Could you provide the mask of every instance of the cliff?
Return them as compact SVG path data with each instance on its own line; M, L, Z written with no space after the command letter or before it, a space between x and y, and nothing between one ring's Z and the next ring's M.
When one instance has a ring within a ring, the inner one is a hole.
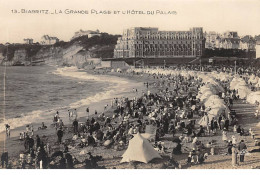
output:
M14 65L18 63L21 63L28 66L32 62L38 62L43 61L47 64L70 65L80 67L84 67L90 65L96 64L98 61L93 62L93 58L100 58L98 59L107 58L113 58L113 51L115 46L117 42L118 35L111 35L104 33L99 36L94 36L90 38L86 36L82 36L74 39L69 42L65 42L61 41L53 45L43 45L33 44L35 45L17 44L9 45L7 54L7 47L2 45L1 44L0 51L0 55L7 56L8 65ZM0 64L3 64L3 62L0 56Z

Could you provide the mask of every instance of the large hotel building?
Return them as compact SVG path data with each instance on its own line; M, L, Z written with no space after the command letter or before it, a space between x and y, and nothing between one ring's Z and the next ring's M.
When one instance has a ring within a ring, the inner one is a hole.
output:
M158 28L135 27L124 30L122 37L118 38L118 40L114 50L114 58L149 58L182 57L198 57L202 55L204 49L205 43L203 35L203 28L201 27L192 28L188 31L159 31Z

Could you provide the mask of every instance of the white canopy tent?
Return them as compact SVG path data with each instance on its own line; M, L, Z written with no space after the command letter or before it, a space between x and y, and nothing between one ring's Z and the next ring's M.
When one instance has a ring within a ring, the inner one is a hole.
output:
M122 164L122 162L126 162L137 161L147 163L151 161L152 159L157 158L161 158L161 157L157 151L156 151L148 140L141 136L142 135L138 133L129 141L129 145L127 149L123 155L121 156L123 157L121 161Z

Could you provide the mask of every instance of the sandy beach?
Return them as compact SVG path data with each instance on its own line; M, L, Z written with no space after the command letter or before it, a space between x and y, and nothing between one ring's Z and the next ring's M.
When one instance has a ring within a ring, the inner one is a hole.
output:
M98 117L94 114L95 110L98 111L98 115L102 112L104 112L104 106L108 104L109 106L105 112L109 115L114 109L110 109L111 105L111 100L114 98L127 97L131 98L140 96L142 90L146 89L142 83L143 77L139 77L125 76L115 73L108 73L111 75L98 74L96 72L83 70L78 70L79 73L84 74L88 73L88 74L93 76L89 79L93 79L96 77L100 78L101 76L103 78L102 81L110 81L106 79L108 76L112 78L115 83L113 88L120 88L120 90L113 94L111 94L115 96L106 97L107 93L106 91L101 93L94 97L90 104L86 105L82 105L81 107L77 108L79 118L79 122L85 122L87 117L86 111L86 107L89 107L90 111L89 114L89 118L94 117ZM9 155L11 158L16 158L24 148L23 141L19 141L19 133L26 131L26 125L16 128L11 130L11 138L7 138L6 144L6 148L8 148ZM45 120L42 119L41 122L34 124L35 131L34 132L34 136L38 135L41 137L46 137L48 142L57 142L56 133L55 127L51 126L53 117L55 113L52 114L52 116ZM67 110L72 108L80 104L76 104L78 103L84 103L84 102L80 101L73 105L72 103L72 107L63 109L59 111L62 119L64 123L68 128L72 128L72 121L70 121L68 117ZM5 133L1 131L0 136L0 144L1 152L3 149L3 140L5 137ZM48 130L38 130L37 128L41 126L43 120L48 127ZM136 94L132 91L133 87L137 88L141 91ZM70 135L68 135L68 138L73 137ZM103 95L105 98L101 101ZM69 74L64 76L70 76Z
M119 151L116 147L107 148L102 145L99 145L94 147L90 146L83 148L79 148L75 146L70 146L69 149L70 153L79 160L83 161L87 154L80 154L83 152L85 153L90 152L94 155L102 156L104 160L98 162L99 166L110 169L114 168L121 169L162 169L169 168L168 163L174 145L172 141L172 137L169 133L162 137L166 151L161 153L162 159L155 159L146 164L144 163L120 163L121 158L127 147ZM183 154L174 156L174 160L178 162L183 169L245 169L260 168L260 157L259 153L250 153L245 156L245 160L246 161L233 168L231 161L231 155L226 155L227 151L227 144L223 143L221 131L217 131L216 135L205 136L199 138L201 142L206 143L213 140L216 144L214 145L215 149L215 155L210 155L210 150L206 149L209 155L203 164L187 165L187 160L189 149L192 143L183 143ZM147 82L151 84L155 81L153 77L146 74L136 75L125 73L109 72L104 76L111 76L112 79L116 77L131 83L135 82L135 85L137 85L138 93L134 93L131 89L135 86L126 86L124 91L120 93L117 97L129 97L127 98L140 97L143 92L147 92L147 88L145 87L144 82ZM238 125L242 125L245 130L253 129L256 134L256 139L258 139L260 133L257 131L259 130L256 126L260 120L254 117L254 112L257 108L255 105L249 104L244 100L238 100L234 102L232 109L237 112ZM7 139L6 147L8 151L10 159L12 163L12 168L18 168L19 166L18 158L20 153L24 150L23 141L19 141L19 137L12 137ZM64 146L57 143L57 137L55 128L48 126L49 127L45 130L34 131L34 135L39 135L42 140L49 143L52 151L64 149ZM107 99L99 103L92 103L90 109L94 107L100 112L97 116L92 113L95 111L91 111L89 118L94 117L95 119L102 111L107 116L112 117L115 109L110 103L111 99ZM232 128L230 128L227 135L230 140L232 135L236 136L238 140L244 139L249 151L254 149L258 149L258 147L254 146L255 141L249 136L239 136L239 134L233 132ZM64 143L74 143L71 145L76 145L72 139L73 135L71 122L64 120L65 128L65 133L63 139ZM87 117L85 111L85 106L79 109L79 123L86 122ZM148 89L153 93L158 93L158 89L152 86ZM96 72L87 72L95 75L103 74L103 70ZM74 168L84 168L84 164L78 163ZM104 105L109 104L109 107L104 111ZM199 116L194 115L193 119L199 120ZM181 133L177 133L176 136L179 137ZM195 127L200 127L197 123ZM29 166L26 168L33 168ZM84 72L82 69L80 72ZM120 120L116 122L120 123Z

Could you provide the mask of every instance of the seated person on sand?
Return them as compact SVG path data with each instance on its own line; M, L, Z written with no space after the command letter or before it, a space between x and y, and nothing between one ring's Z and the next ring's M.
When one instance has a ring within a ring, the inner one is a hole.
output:
M177 155L178 155L182 154L182 150L181 152L182 146L180 142L178 142L176 147L174 148L173 149L172 154Z
M199 142L197 137L195 137L192 142L192 150L197 150L200 143Z
M192 133L192 129L189 125L184 131L183 129L183 134L187 134L185 135L190 136Z
M95 142L96 144L94 137L92 135L88 135L87 138L87 145L90 146L95 146Z
M102 141L104 136L104 133L100 130L99 129L96 133L96 136L97 140Z
M154 146L153 144L154 149L155 147L157 151L161 149L162 149L161 141L157 141L159 142L155 141Z
M198 151L198 163L200 164L204 163L204 162L207 158L208 157L208 153L204 153L206 154L202 153L199 149Z
M47 129L47 127L44 123L43 121L42 124L41 129Z
M187 163L190 164L192 163L197 164L198 162L198 155L196 154L196 150L193 149L189 154L188 156Z
M87 140L82 136L81 135L81 139L80 146L81 148L86 147L87 143Z
M240 134L241 132L241 126L239 125L236 130L236 132Z
M197 134L198 137L205 136L205 132L203 127L204 126L200 125L200 128L198 133Z

